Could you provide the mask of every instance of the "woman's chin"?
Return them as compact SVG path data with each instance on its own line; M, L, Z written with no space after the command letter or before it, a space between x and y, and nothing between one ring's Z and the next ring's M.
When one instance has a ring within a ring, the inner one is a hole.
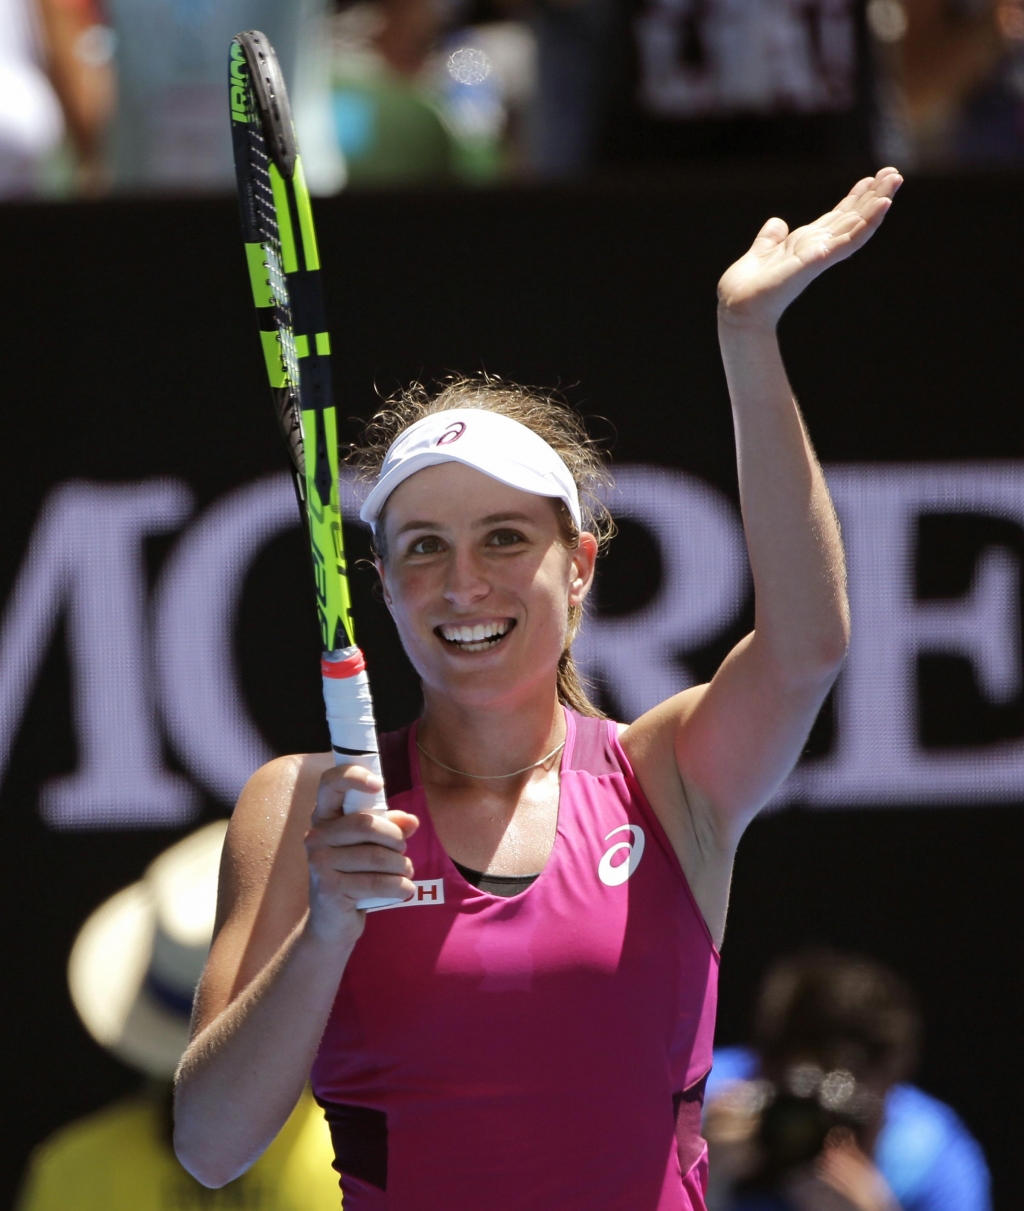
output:
M548 676L539 676L536 664L526 669L514 667L510 661L493 659L496 653L481 653L479 662L471 657L453 662L446 661L444 669L419 670L426 698L435 697L461 709L485 710L521 705L535 696L555 694L557 686L557 662L552 664Z

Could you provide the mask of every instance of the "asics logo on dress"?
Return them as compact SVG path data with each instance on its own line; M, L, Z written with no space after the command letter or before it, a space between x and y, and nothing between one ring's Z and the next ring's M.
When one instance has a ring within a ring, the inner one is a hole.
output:
M398 903L385 905L366 910L370 912L377 912L396 908L415 907L413 906L445 904L445 899L443 878L429 880L413 881L416 891L413 897L408 900Z
M625 824L614 829L605 837L606 841L623 832L630 832L631 840L620 840L606 851L602 857L598 866L598 875L602 882L608 886L613 887L624 884L637 868L642 858L645 846L645 837L642 827L635 825ZM623 851L628 853L619 862L613 865L613 857Z

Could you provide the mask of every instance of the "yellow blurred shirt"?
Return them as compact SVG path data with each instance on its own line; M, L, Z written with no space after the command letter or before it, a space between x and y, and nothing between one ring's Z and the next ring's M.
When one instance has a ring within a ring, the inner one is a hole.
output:
M228 1211L340 1211L341 1197L328 1130L322 1112L307 1092L271 1146L249 1171L219 1190L208 1190L193 1179L177 1161L169 1145L161 1107L153 1098L138 1097L120 1101L59 1130L37 1148L30 1159L16 1211Z

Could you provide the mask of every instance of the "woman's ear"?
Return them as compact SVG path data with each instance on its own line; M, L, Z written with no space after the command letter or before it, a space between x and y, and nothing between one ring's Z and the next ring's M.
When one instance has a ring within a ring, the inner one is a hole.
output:
M591 533L584 531L579 534L578 544L572 553L571 574L569 589L569 605L582 605L589 592L594 578L598 548L597 538Z

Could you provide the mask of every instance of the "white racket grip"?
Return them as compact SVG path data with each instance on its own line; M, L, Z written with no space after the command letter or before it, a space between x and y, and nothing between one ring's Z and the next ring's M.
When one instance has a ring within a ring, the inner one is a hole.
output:
M336 764L358 764L382 776L372 701L362 653L356 646L325 654L322 661L322 678L328 725ZM374 793L350 791L346 794L343 806L346 814L366 810L383 813L388 807L382 790ZM357 902L358 909L376 908L402 902L402 897L375 897Z
M373 706L363 656L357 647L349 647L325 655L322 662L323 688L329 730L336 764L358 764L381 776L381 771ZM350 790L345 797L344 810L349 813L359 810L387 810L383 790L373 794Z

